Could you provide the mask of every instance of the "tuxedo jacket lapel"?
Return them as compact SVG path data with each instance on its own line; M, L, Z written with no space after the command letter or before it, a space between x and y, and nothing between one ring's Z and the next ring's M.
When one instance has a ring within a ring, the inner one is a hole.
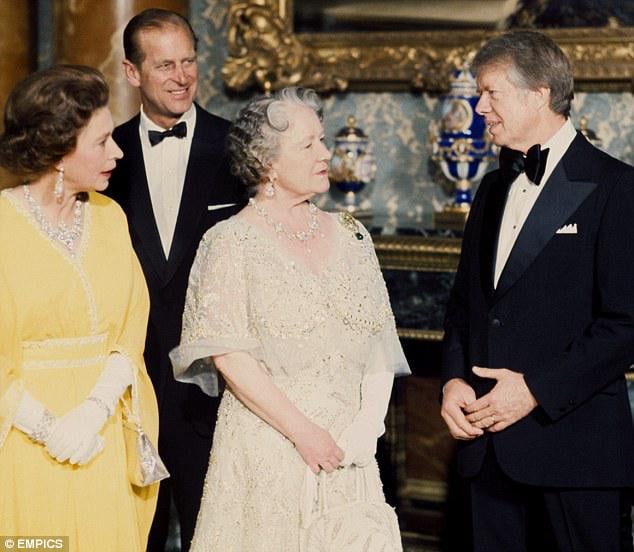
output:
M158 228L155 221L143 157L142 149L139 134L139 124L138 117L134 124L130 125L130 133L124 138L128 143L123 145L125 151L127 151L129 179L129 209L132 232L137 236L136 244L141 248L140 254L148 259L150 263L144 262L144 266L151 265L160 281L164 278L166 259L162 245Z
M499 233L501 222L510 184L501 177L501 173L498 171L491 176L498 179L491 188L488 199L486 203L483 215L484 218L480 243L480 250L481 260L480 264L481 272L481 280L484 292L486 297L491 297L494 290L493 286L494 270Z
M169 281L177 270L184 254L188 251L191 241L195 238L197 229L201 218L206 211L211 188L218 185L214 181L214 177L224 158L224 138L202 114L200 108L196 105L197 117L181 199L165 275L165 280Z
M495 299L499 298L523 275L526 270L535 260L546 245L555 235L557 229L564 225L581 204L596 187L596 182L577 180L569 174L568 166L580 166L575 163L563 162L568 158L578 157L584 148L584 144L579 144L579 136L571 145L568 151L557 165L545 184L545 188L539 196L528 217L517 239L501 274L494 295Z

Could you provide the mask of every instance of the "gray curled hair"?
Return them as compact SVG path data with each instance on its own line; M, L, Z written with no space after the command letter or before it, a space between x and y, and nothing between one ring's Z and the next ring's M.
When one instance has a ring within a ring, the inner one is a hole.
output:
M270 95L259 96L251 100L240 111L227 136L227 145L232 172L246 186L248 196L252 197L256 194L258 186L266 180L272 162L278 158L280 147L280 136L292 125L287 108L293 104L311 108L322 121L322 104L315 90L289 86Z
M510 64L509 80L520 89L535 90L543 86L550 88L550 107L553 112L569 117L571 104L574 94L574 86L571 66L569 60L559 46L551 39L542 33L530 30L515 30L494 37L485 43L474 58L471 68L476 75L489 67L501 64Z

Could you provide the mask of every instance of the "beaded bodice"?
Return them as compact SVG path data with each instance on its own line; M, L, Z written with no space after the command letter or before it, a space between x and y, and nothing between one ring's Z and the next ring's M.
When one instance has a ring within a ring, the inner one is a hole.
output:
M234 217L217 225L205 235L202 241L188 292L198 298L196 309L186 309L183 322L183 335L192 341L211 335L241 336L259 342L260 348L252 354L262 361L278 386L296 403L312 414L314 409L327 410L335 414L340 409L324 408L324 397L345 389L358 387L374 337L388 324L394 324L383 279L377 278L378 266L369 234L360 226L355 233L342 224L336 223L332 254L319 274L314 273L289 256L279 243L243 219ZM218 293L218 280L223 280L228 288L226 295ZM221 305L231 296L233 308ZM359 404L349 404L350 412L355 411ZM344 393L345 397L355 397L354 393Z

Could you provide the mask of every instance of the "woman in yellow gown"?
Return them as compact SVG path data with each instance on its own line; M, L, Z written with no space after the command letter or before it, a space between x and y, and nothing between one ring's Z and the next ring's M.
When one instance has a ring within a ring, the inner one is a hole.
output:
M123 433L122 399L136 415L152 442L156 443L158 427L156 402L142 358L148 311L148 298L145 282L130 242L125 216L114 202L98 193L107 186L108 177L122 153L112 139L112 118L107 107L108 87L99 71L81 66L58 66L29 76L14 89L5 109L5 132L0 138L0 163L26 183L0 193L0 478L0 535L68 537L67 551L144 551L157 496L158 484L138 488L129 482Z

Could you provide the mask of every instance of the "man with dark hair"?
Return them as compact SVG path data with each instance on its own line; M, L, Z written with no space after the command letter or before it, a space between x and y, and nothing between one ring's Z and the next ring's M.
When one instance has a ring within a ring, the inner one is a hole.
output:
M205 231L219 221L237 212L243 203L242 194L235 180L230 176L224 142L229 123L194 104L198 80L196 38L188 21L176 13L158 9L148 9L132 18L124 32L125 59L123 65L128 82L140 91L142 112L114 130L114 138L124 152L124 159L118 165L110 180L109 195L119 202L128 216L133 245L141 262L150 292L151 308L145 351L146 364L156 391L160 413L159 451L172 477L161 484L157 510L147 550L163 550L169 525L170 501L174 500L180 523L182 549L187 550L193 534L207 466L218 402L204 395L198 387L174 381L168 352L179 343L183 309L189 273L200 240Z
M464 235L461 259L447 310L442 371L443 396L441 413L452 435L459 440L458 471L469 480L474 550L507 552L533 550L592 551L632 550L629 489L634 485L634 430L624 374L634 360L634 224L634 169L594 148L573 126L568 117L573 96L573 81L569 62L559 47L545 35L532 31L516 31L490 39L472 62L481 96L476 110L483 115L494 142L501 147L500 168L485 176L475 198Z

